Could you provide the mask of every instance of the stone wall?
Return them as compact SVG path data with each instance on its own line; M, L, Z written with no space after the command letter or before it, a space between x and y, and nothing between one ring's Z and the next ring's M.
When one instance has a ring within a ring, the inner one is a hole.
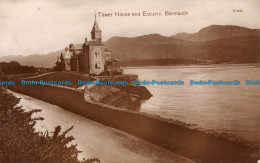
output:
M138 75L130 74L123 74L125 75L121 75L105 76L96 76L95 78L96 80L105 81L109 81L107 80L112 81L123 81L123 80L128 82L129 83L133 83L134 80L138 80Z
M84 101L83 92L76 89L58 86L47 86L41 85L31 86L21 86L18 84L9 87L10 90L31 96L39 99L59 106L65 109L108 126L121 130L157 145L199 162L209 162L213 163L222 162L256 162L259 155L258 149L248 145L242 142L231 140L228 137L211 134L198 130L189 128L188 125L167 119L142 113L114 107L104 104Z

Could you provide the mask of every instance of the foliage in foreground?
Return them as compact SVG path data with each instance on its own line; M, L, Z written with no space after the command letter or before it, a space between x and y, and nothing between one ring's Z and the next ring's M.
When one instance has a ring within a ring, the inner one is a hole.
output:
M78 163L82 162L86 163L95 162L93 161L100 162L97 158L80 161L78 159L78 155L81 151L76 148L77 145L71 144L71 141L74 140L74 137L65 135L74 127L69 128L65 132L61 132L61 127L57 126L53 132L37 132L34 127L37 120L43 120L43 118L32 118L32 114L41 111L39 110L34 110L27 112L19 106L15 106L19 103L19 99L0 87L0 145L0 162L6 162L10 163L15 162L33 162L37 163L44 162L55 162L74 163Z

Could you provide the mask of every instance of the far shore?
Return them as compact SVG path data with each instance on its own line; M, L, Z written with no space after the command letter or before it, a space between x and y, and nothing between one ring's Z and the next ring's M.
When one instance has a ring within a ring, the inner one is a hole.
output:
M171 65L150 65L134 66L124 66L121 68L126 69L133 69L138 68L142 69L153 68L159 68L157 69L164 68L207 68L224 67L232 67L241 66L245 66L260 67L260 63L251 63L235 64L226 64L222 63L220 64L187 64Z

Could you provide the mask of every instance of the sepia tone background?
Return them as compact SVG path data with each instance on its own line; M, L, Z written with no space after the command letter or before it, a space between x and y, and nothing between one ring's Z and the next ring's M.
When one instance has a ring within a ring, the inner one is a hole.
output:
M260 89L259 85L246 85L246 80L259 81L259 72L260 55L259 51L260 11L259 1L232 0L164 1L87 1L80 0L74 1L10 1L0 0L0 61L4 79L15 80L17 84L8 87L18 97L22 97L21 104L28 110L39 108L43 110L42 117L49 119L36 127L41 130L47 129L52 130L53 124L67 127L74 125L76 129L71 132L76 138L75 142L79 142L79 149L84 150L84 156L96 155L102 161L118 162L132 159L156 162L167 162L173 158L185 160L184 156L194 161L215 162L235 160L245 162L256 161L259 155L259 135L260 131L259 122L260 117L259 106ZM104 46L112 51L113 57L120 60L123 76L129 79L169 81L184 80L184 86L150 85L137 87L132 85L128 88L120 87L104 88L100 86L90 87L78 86L77 79L90 80L90 76L96 79L106 79L121 80L120 76L104 76L68 71L54 71L53 67L60 59L61 53L65 51L65 47L72 43L77 47L82 47L85 38L90 38L90 34L95 18L95 12L98 24L102 32ZM20 85L18 81L23 80L71 80L73 84L69 86ZM242 81L240 86L215 85L195 86L189 84L190 80L206 80ZM163 16L138 17L131 16L115 17L115 12L128 13L136 13L140 11L155 12L161 12ZM188 12L188 15L164 16L165 11L176 12ZM118 99L109 93L114 91L126 97ZM98 12L107 13L112 13L113 17L100 17ZM120 156L122 150L127 154L131 153L134 157ZM109 142L116 142L116 144L104 142L100 143L100 139L105 140L109 137ZM104 125L91 124L92 120ZM88 139L84 137L90 127ZM44 109L45 105L52 109ZM159 145L153 149L153 144ZM110 148L114 150L105 150Z
M65 0L51 0L45 1L41 0L37 1L29 0L21 1L11 0L0 0L0 57L8 55L19 55L46 54L63 48L70 43L83 43L82 37L90 37L90 33L94 17L94 11L107 13L122 12L130 12L149 11L153 12L176 11L186 11L190 14L186 16L141 17L97 17L100 26L104 30L103 35L103 40L105 41L114 36L132 37L155 33L158 33L164 36L170 36L182 32L193 33L197 32L202 28L215 24L220 25L236 25L254 29L260 29L259 14L260 5L258 0L253 0L249 1L243 0L202 0L192 1L188 0L180 1L178 0L174 1L168 0L160 1L154 0L150 1L146 0L141 1L135 0L131 2L127 1L111 0L113 1L97 0L90 1L80 0L73 1ZM233 13L233 9L244 11L240 13Z

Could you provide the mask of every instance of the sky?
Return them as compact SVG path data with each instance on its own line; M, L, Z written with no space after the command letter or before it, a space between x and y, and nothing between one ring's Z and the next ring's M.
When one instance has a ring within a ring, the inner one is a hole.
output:
M84 38L90 39L90 32L93 26L95 11L97 14L97 20L103 36L103 42L114 36L129 37L134 37L148 34L157 33L167 37L181 32L194 33L198 32L200 29L214 24L219 25L236 25L256 29L260 29L260 0L130 0L41 0L0 0L0 57L8 55L20 55L45 54L62 49L72 43L76 44L84 42ZM142 13L143 11L150 12L162 13L162 16L115 16L115 12L126 13ZM165 11L174 12L179 12L186 11L189 15L165 16ZM112 13L112 17L101 17L98 12L107 13ZM232 12L235 10L242 10L242 12Z

